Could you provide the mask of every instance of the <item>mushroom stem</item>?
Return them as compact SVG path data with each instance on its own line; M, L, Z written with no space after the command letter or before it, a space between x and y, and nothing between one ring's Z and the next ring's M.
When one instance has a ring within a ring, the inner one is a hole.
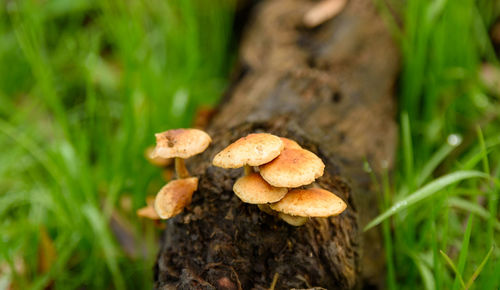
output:
M245 176L249 175L253 173L253 168L251 166L247 165L245 165L244 168L244 174Z
M283 213L279 213L279 217L284 221L289 224L293 226L301 226L307 222L307 218L305 217L298 216L294 216Z
M312 188L317 188L321 189L321 187L315 182L314 182L311 187Z
M177 178L182 179L189 177L190 177L190 175L185 165L185 162L183 158L176 157L175 160L175 167Z
M271 209L268 204L258 204L258 207L261 211L266 213L270 215L276 215L277 213L277 212Z

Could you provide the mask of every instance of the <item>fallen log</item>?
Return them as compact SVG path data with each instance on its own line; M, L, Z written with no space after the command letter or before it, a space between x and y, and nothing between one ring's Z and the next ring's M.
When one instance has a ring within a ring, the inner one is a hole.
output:
M199 190L194 194L192 204L179 215L167 221L155 270L155 289L269 289L283 289L321 287L329 289L382 288L384 284L384 254L380 235L376 229L363 234L361 228L377 214L379 201L364 163L369 163L376 174L391 168L394 158L397 132L394 117L395 108L393 92L398 70L398 53L384 24L370 0L350 0L343 11L332 19L313 29L307 29L302 23L304 14L317 2L298 0L272 0L260 2L255 8L241 40L239 74L206 129L213 138L213 142L207 151L189 161L190 171L200 178ZM252 132L267 132L294 139L305 148L317 154L326 164L325 175L317 180L318 186L337 193L348 205L347 210L338 217L311 219L302 227L293 227L278 219L259 210L257 206L243 203L232 192L232 184L242 173L242 169L226 170L212 166L211 161L215 154L235 140Z

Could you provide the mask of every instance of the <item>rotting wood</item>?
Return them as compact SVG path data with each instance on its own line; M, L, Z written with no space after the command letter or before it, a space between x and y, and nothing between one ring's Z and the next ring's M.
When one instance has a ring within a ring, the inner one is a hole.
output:
M376 229L365 233L361 233L361 227L377 214L378 196L371 184L370 175L362 168L366 159L377 173L393 164L396 141L393 91L398 69L398 53L383 22L378 16L371 0L350 0L340 14L311 31L301 25L304 15L317 1L275 0L261 2L255 9L242 39L240 51L240 73L207 128L214 141L208 150L190 162L190 171L200 178L199 190L194 194L192 204L181 214L167 222L155 271L155 287L159 289L268 289L272 283L275 289L322 287L328 289L348 289L364 287L383 288L384 275L384 254L379 233ZM211 166L212 157L228 144L249 133L261 131L292 138L322 158L326 165L324 176L317 181L321 187L337 193L349 204L347 210L340 216L328 219L311 219L303 227L293 227L260 211L257 206L243 203L232 192L232 184L242 174L241 170L226 170ZM274 285L273 277L279 277Z

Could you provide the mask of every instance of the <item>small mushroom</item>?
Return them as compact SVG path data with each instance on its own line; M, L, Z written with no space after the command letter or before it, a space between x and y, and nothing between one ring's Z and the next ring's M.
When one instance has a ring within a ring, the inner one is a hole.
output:
M147 206L141 208L136 211L137 216L144 218L147 218L153 220L159 220L160 218L155 209L154 208L154 204L155 196L147 196L146 198L146 202Z
M308 150L302 149L287 148L276 158L270 162L259 167L262 178L275 187L281 187L294 188L312 183L317 178L323 175L324 168L325 166L321 159Z
M233 190L235 193L243 202L253 204L257 204L261 210L269 214L274 214L267 205L268 203L272 203L276 202L280 200L285 196L288 191L288 188L280 188L274 187L270 185L257 173L251 173L251 174L241 177L236 181L233 187Z
M324 217L335 216L343 212L347 205L341 198L326 190L318 188L311 188L309 189L295 189L288 192L283 199L270 205L271 209L280 212L280 216L285 221L292 225L297 226L301 225L307 221L307 217ZM285 216L287 215L292 217Z
M175 158L175 165L176 173L178 178L185 178L190 176L190 175L186 168L184 159L186 159L202 152L207 148L211 141L211 139L209 135L203 131L198 129L175 129L155 134L157 144L151 155L151 158L161 157L162 158Z
M180 213L185 207L191 203L193 193L197 190L198 186L198 178L194 177L189 178L181 179L174 180L165 185L160 191L155 198L154 207L159 216L163 219L167 219L172 217Z
M252 168L249 166L258 166L269 162L276 158L281 153L285 146L279 137L266 133L254 133L241 138L231 144L216 155L213 160L213 165L224 168L236 168L245 167L245 176L253 172Z
M159 220L160 218L160 217L155 210L153 206L148 205L148 206L138 209L136 213L139 217L145 218L153 220Z
M159 156L152 157L152 153L153 153L155 148L154 146L151 146L147 147L144 153L146 159L153 165L159 167L164 168L168 166L172 163L173 159L171 158L163 158Z
M309 11L307 11L303 18L303 22L306 27L312 28L317 26L333 18L343 10L348 0L322 0L314 5Z
M284 149L302 149L302 147L295 141L288 138L282 137L280 137L280 138L284 145Z
M283 213L279 212L281 213L278 213L278 217L287 223L293 226L300 226L306 223L308 218L306 217L299 216L295 216Z

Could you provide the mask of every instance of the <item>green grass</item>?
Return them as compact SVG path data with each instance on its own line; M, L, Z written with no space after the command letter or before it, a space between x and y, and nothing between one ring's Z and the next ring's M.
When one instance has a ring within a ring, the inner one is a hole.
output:
M498 68L498 61L489 38L489 29L494 19L499 16L499 3L492 1L409 0L401 8L404 25L401 29L393 25L392 30L401 47L403 66L399 89L400 123L401 137L397 164L389 186L380 186L379 190L385 201L382 207L383 212L367 226L367 230L381 223L387 253L388 289L460 289L464 288L487 289L498 289L500 285L500 252L498 245L500 238L500 225L498 217L498 198L500 186L499 114L500 110L498 92L486 86L481 77L481 63L488 63Z
M135 210L145 204L145 196L154 194L163 183L159 170L149 165L143 157L144 148L154 143L153 133L170 128L190 126L194 112L201 105L214 105L224 89L232 57L231 45L232 1L218 1L217 5L201 0L106 1L66 0L39 1L21 0L0 3L0 231L0 288L39 289L52 285L58 288L150 288L159 232L152 224L135 218ZM381 196L381 215L368 226L383 232L387 264L387 288L392 289L500 289L500 222L498 216L500 181L500 92L484 84L481 77L481 63L488 63L498 68L499 63L488 34L492 22L499 14L499 3L487 0L408 0L395 6L402 11L403 28L391 26L402 53L402 69L398 95L400 128L400 147L395 171L373 177ZM388 18L390 24L398 23Z
M152 286L152 269L157 249L158 233L151 223L138 220L134 213L137 208L144 206L146 195L155 194L162 184L160 171L147 163L143 156L144 149L155 142L153 133L171 128L190 126L194 111L201 105L211 106L216 103L226 83L232 54L230 50L232 6L231 1L221 2L215 7L204 1L132 1L126 4L121 1L26 1L5 1L0 6L0 171L0 282L0 288L10 284L17 289L41 289L53 284L58 288L89 288L146 289ZM42 231L47 233L55 250L51 270L40 269L39 263L52 258L39 256L46 248L38 248ZM123 246L124 240L133 243L127 248ZM121 206L128 199L132 206ZM119 221L120 226L110 227L111 219L115 225Z

